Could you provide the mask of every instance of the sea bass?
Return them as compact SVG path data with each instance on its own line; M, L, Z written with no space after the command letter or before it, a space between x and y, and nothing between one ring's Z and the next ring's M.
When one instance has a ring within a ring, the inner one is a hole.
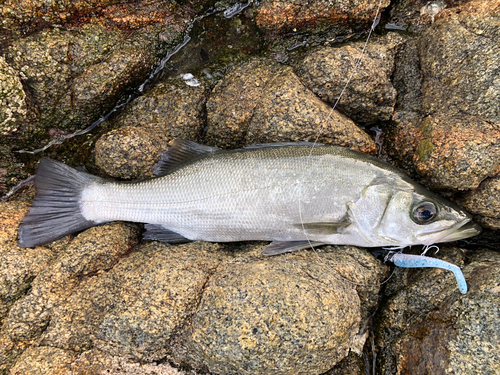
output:
M147 223L144 238L174 243L195 240L222 242L257 240L273 241L263 253L271 255L321 244L339 244L366 247L424 245L461 239L478 234L481 228L473 223L470 215L452 203L427 190L394 167L372 156L338 146L314 145L305 142L257 145L237 150L224 150L177 139L153 168L156 178L135 182L115 182L91 175L50 159L41 160L35 180L36 194L31 209L21 222L19 230L19 247L30 247L46 243L95 225L117 220Z

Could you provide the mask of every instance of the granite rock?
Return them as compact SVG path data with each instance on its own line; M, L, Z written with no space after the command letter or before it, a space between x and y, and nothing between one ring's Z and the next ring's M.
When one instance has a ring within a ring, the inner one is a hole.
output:
M426 372L439 374L443 373L494 373L499 371L500 355L497 349L500 332L497 322L500 317L499 309L500 255L496 252L485 250L467 254L467 259L459 248L446 248L439 251L438 256L461 266L469 287L469 292L465 296L459 293L453 275L448 271L437 269L407 270L401 269L397 270L398 275L392 278L386 291L389 296L388 300L382 305L375 324L378 352L377 372L388 374L404 373L419 374Z
M466 193L459 199L459 203L470 213L476 215L475 220L486 227L497 230L500 229L500 175L497 175L482 182L477 189Z
M269 258L261 257L258 247L245 256L236 257L220 266L218 271L208 282L198 308L185 332L181 336L180 343L174 351L174 357L178 361L186 361L196 367L206 366L210 371L218 373L261 374L319 374L326 371L347 355L357 338L363 323L372 312L377 302L377 291L386 269L368 253L354 247L328 247L318 252L318 258L310 251Z
M206 93L204 86L190 87L181 80L177 79L172 79L158 85L151 91L135 100L112 124L118 128L102 136L97 143L95 149L95 158L97 166L111 176L126 179L146 177L152 177L151 167L159 160L161 153L167 149L170 141L176 138L180 138L199 141L205 124L203 117L205 111Z
M29 291L26 295L16 301L10 308L0 332L0 369L5 370L28 345L39 340L40 335L45 329L51 318L52 311L63 303L82 280L102 271L110 268L123 256L128 253L137 241L138 234L136 226L129 224L117 223L91 228L78 236L58 254L57 258L38 273L31 283ZM19 262L15 267L23 267L23 263ZM42 248L40 254L48 252Z
M266 59L256 59L235 68L221 84L217 85L207 103L208 126L206 136L207 143L225 148L235 148L257 143L263 143L306 140L313 142L317 139L321 142L349 147L361 151L374 153L375 147L373 140L347 117L331 109L302 84L291 68L280 66L276 63ZM233 98L240 98L235 106L234 101L228 101Z
M258 25L268 33L283 33L300 31L305 30L319 32L332 28L336 30L336 34L347 34L364 29L373 21L378 4L372 1L362 0L347 2L336 0L328 2L318 0L308 1L264 0L259 7L256 19ZM390 0L382 0L381 5L382 9L390 5Z
M499 88L496 70L500 63L498 59L499 47L494 41L500 30L494 16L500 13L500 2L495 0L484 2L472 1L455 8L444 10L433 25L426 30L416 41L408 41L396 56L396 70L394 74L394 85L399 94L393 119L395 124L387 134L385 139L389 155L404 165L414 163L415 168L407 168L424 177L423 183L430 188L452 191L460 191L477 188L481 181L498 173L500 161Z
M353 120L359 123L370 124L391 119L396 101L396 91L391 82L391 76L394 69L394 60L391 50L386 46L374 41L365 49L362 60L354 73L354 68L363 50L364 44L353 44L336 48L332 47L324 47L307 54L297 69L297 73L303 83L317 95L332 105L336 103L342 91L343 95L335 108ZM345 87L350 78L349 85Z

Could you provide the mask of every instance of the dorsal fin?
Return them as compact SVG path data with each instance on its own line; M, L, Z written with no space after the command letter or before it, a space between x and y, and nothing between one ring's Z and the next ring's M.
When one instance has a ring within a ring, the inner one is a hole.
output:
M198 144L189 140L175 139L171 147L162 154L160 160L153 166L152 171L154 175L158 177L163 176L180 166L186 163L214 153L220 149L217 148Z
M272 148L284 147L295 146L321 146L325 145L321 143L316 143L305 141L299 141L297 142L281 142L273 143L255 144L244 147L245 150L248 149Z

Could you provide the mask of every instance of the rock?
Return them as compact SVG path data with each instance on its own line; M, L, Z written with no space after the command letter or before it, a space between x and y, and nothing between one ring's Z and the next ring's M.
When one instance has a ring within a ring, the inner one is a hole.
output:
M307 54L297 69L297 73L303 84L321 98L332 105L336 103L341 93L343 94L336 108L353 120L360 123L371 124L381 121L391 120L396 100L396 92L390 80L394 67L394 60L392 54L387 47L374 41L365 50L361 63L353 74L356 63L361 55L364 45L358 43L337 48L324 47ZM345 88L350 77L350 84Z
M500 78L497 73L499 63L500 46L495 42L500 36L500 26L496 21L496 16L500 15L500 1L495 0L485 2L477 1L465 4L463 8L444 12L440 19L419 38L418 46L421 67L424 77L422 88L423 96L423 110L429 113L446 112L452 115L461 114L476 116L498 123L500 119Z
M112 131L102 136L96 144L95 151L95 155L96 165L105 171L108 175L125 179L137 178L147 176L152 177L151 168L160 158L162 152L166 149L167 139L163 139L156 133L151 131L146 128L126 126Z
M115 223L92 228L84 232L75 238L50 266L46 266L34 279L28 294L13 304L5 320L0 332L0 369L5 369L18 355L22 353L27 344L38 338L50 320L53 309L64 303L73 290L78 286L83 278L87 278L97 273L110 268L137 243L137 228L132 224ZM20 263L15 267L20 267L24 265Z
M456 4L448 2L448 5L444 0L424 1L412 1L404 0L393 4L389 11L390 21L385 26L386 29L393 30L407 31L413 34L420 34L430 27L436 19L439 19L442 15L442 11L448 7L454 6ZM462 4L471 0L466 0L459 3Z
M138 361L151 361L163 358L169 351L169 343L173 336L185 325L187 320L195 311L207 280L226 255L221 245L198 242L186 245L172 246L156 242L150 242L140 246L133 254L120 262L107 273L87 280L69 296L65 303L52 313L53 317L43 337L43 344L74 351L96 347L108 355L130 357Z
M107 110L111 109L123 93L126 86L145 74L144 67L152 65L151 57L143 51L133 51L122 47L125 43L125 35L116 29L109 32L101 25L88 25L79 30L61 31L57 29L41 32L16 41L7 51L7 56L12 66L23 76L22 80L30 91L32 103L36 106L39 113L39 119L41 127L74 130L95 120Z
M470 192L465 193L458 201L468 212L476 215L475 220L486 227L497 230L500 229L500 174L497 174L495 177L487 179L476 189Z
M283 33L300 31L304 30L316 32L324 31L330 28L334 28L337 35L343 35L366 29L371 22L373 21L378 4L371 1L362 0L358 0L347 3L340 1L323 2L318 0L310 1L297 1L293 2L281 0L264 0L259 7L256 19L258 26L270 33ZM390 4L389 0L381 1L381 11Z
M273 78L283 70L281 66L266 59L253 59L232 69L214 88L207 102L207 130L205 138L206 143L220 147L233 149L242 147L246 144L245 136L252 119L255 109L259 104Z
M365 152L375 152L375 144L371 138L346 117L334 111L300 83L300 81L290 68L280 66L266 59L258 59L239 66L226 76L225 81L214 88L213 94L207 103L208 127L206 137L207 143L222 147L237 148L249 144L306 140L313 142L317 138L319 142L341 145ZM239 98L236 108L229 98Z
M14 366L10 370L9 374L16 375L51 375L60 374L71 375L71 369L70 365L75 357L74 353L56 348L48 347L37 347L35 348L31 348L24 352Z
M172 79L158 85L151 91L135 100L114 122L115 126L120 126L120 128L112 131L101 137L95 147L96 164L110 176L128 179L152 176L151 168L159 159L161 155L168 147L169 142L176 138L180 138L199 141L204 124L203 117L205 109L206 93L204 86L191 87L179 80Z
M32 347L25 351L16 363L11 369L9 373L13 375L87 375L92 374L125 375L180 375L185 373L174 368L167 364L160 364L152 363L140 364L132 362L126 358L122 357L118 357L108 356L96 349L84 352L79 355L71 351L45 346ZM188 373L192 375L197 375L193 372Z
M17 228L22 218L28 211L28 207L27 203L10 202L6 203L0 203L0 323L3 321L11 305L24 295L31 284L32 280L50 264L54 257L54 253L50 249L44 248L38 248L34 249L30 248L22 249L16 246L17 238Z
M397 55L394 86L398 91L398 99L393 119L395 124L385 137L386 145L393 146L394 150L388 152L391 157L399 160L402 165L408 165L410 157L419 175L424 177L424 182L429 188L453 191L458 191L476 188L483 180L497 173L500 161L499 88L496 70L500 48L492 39L486 38L481 34L497 35L500 31L493 15L500 14L500 1L492 0L485 6L483 2L474 1L457 8L446 10L439 14L438 20L415 42L409 41Z
M319 260L310 251L269 258L261 257L258 247L246 256L238 257L222 265L207 284L199 306L182 338L178 349L174 349L174 358L178 361L186 361L196 367L206 366L212 372L227 374L321 374L346 356L367 316L371 314L376 303L377 290L386 270L367 252L351 247L329 247L319 252Z
M398 373L421 374L424 369L430 373L494 373L500 371L500 353L496 350L500 332L497 322L500 317L499 309L500 255L496 252L484 250L468 254L468 265L463 266L464 254L455 247L440 250L438 256L461 266L469 287L467 295L461 295L458 290L452 272L436 269L409 270L397 271L407 275L407 286L400 285L395 290L389 285L390 297L381 308L376 324L378 353L377 360L377 373L394 374ZM397 283L398 276L388 283Z
M452 117L448 114L441 114L437 116L429 116L423 120L422 131L413 161L418 173L425 178L426 184L438 189L468 190L477 188L483 180L498 173L500 164L500 123L493 124L485 119L465 115Z
M11 134L18 130L19 124L23 120L26 114L26 96L20 79L15 70L10 67L2 56L0 56L0 135L3 136Z
M127 3L120 3L115 0L93 0L89 2L80 1L55 3L41 3L35 0L6 0L3 4L3 26L15 36L28 30L32 32L44 28L61 26L70 27L84 23L114 24L124 29L135 30L153 23L163 23L167 20L173 27L182 28L182 20L171 18L172 12L186 16L193 10L189 7L181 8L176 4L167 4L156 1L135 1ZM196 1L190 1L189 5L199 7Z

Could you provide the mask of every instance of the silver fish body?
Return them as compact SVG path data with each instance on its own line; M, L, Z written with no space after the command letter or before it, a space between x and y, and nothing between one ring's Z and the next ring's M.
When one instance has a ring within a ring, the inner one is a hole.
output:
M145 238L203 240L217 242L256 240L267 240L287 244L279 247L277 252L293 250L293 244L309 243L346 244L366 247L381 246L401 246L449 241L467 237L479 233L479 227L472 224L468 214L414 182L397 169L373 157L343 147L303 144L262 145L245 149L226 151L179 140L164 155L157 170L160 177L135 183L112 182L77 171L58 162L50 161L52 165L37 172L37 194L32 209L20 225L19 237L21 246L30 246L52 240L79 229L106 222L118 220L148 223L152 234ZM40 218L41 207L47 208L48 194L57 194L54 179L59 182L73 204L59 210L57 204L50 209L56 213L57 218ZM51 229L70 217L74 219L71 228L56 230ZM433 217L429 221L429 207L434 208ZM418 222L422 215L426 222Z

